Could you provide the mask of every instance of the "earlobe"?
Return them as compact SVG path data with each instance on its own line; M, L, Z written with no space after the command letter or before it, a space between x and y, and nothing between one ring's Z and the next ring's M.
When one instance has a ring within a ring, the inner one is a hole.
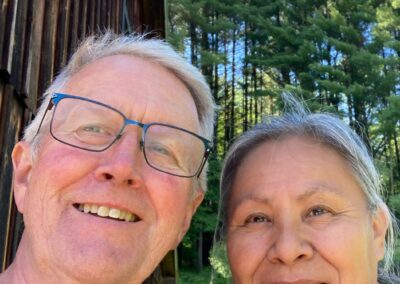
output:
M19 141L15 146L12 153L13 171L13 183L14 199L17 206L19 212L23 214L24 212L24 202L25 196L29 186L30 174L32 167L31 148L29 144L23 141Z
M374 239L375 253L378 261L383 259L385 252L385 239L388 228L389 223L388 216L389 212L387 208L384 204L381 204L373 215L372 218L373 218L372 222L374 235Z

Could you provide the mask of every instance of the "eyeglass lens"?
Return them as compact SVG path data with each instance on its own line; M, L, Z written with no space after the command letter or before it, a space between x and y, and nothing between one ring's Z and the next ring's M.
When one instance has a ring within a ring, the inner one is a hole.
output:
M128 120L120 113L111 108L93 102L71 98L63 98L57 104L54 110L51 125L51 134L58 140L66 144L91 151L102 151L108 148L118 139ZM161 171L175 175L184 176L191 176L195 175L202 163L205 151L205 146L202 140L190 133L171 126L159 124L151 124L144 127L143 135L144 153L147 163L152 167Z

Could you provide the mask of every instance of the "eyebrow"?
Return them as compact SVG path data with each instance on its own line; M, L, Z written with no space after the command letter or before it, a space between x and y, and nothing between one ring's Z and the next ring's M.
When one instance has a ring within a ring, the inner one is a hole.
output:
M312 197L313 196L319 194L329 193L341 198L345 197L342 191L338 190L336 187L322 183L315 183L310 186L305 192L296 197L296 201L302 201ZM242 204L246 202L251 201L258 203L263 203L267 205L273 202L270 197L264 197L257 194L252 193L254 192L250 192L243 196L239 201L235 203L233 208L236 208Z
M271 199L267 197L262 197L257 194L252 193L254 192L249 192L243 196L236 202L230 206L231 210L235 210L240 206L245 203L249 202L262 203L267 205L272 203Z
M313 196L313 195L320 194L329 193L337 196L342 198L345 197L344 193L341 191L336 187L328 184L322 183L313 183L307 191L299 195L296 199L297 201L301 201L309 198Z

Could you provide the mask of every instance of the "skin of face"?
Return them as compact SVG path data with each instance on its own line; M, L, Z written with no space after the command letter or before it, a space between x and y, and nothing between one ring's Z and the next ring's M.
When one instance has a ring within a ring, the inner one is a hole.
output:
M246 156L240 165L233 183L231 199L229 200L227 242L228 257L235 283L292 284L360 284L377 283L377 264L384 254L384 239L388 224L381 209L372 214L368 209L364 194L345 161L336 151L309 138L301 137L287 137L273 141L265 142L254 149Z
M141 283L153 270L168 251L176 247L189 227L191 218L203 198L202 189L193 195L194 179L177 177L160 172L147 165L139 145L141 131L139 127L130 125L126 128L123 137L108 149L102 152L90 152L68 146L57 141L50 136L48 126L41 130L45 132L37 157L32 161L30 145L24 142L18 143L13 153L14 172L14 193L17 206L24 218L25 228L16 260L11 268L15 283ZM70 79L60 92L89 98L100 101L118 109L127 117L144 123L159 122L175 125L200 134L200 127L196 106L186 86L165 68L140 58L124 55L115 55L100 59L85 66ZM141 219L136 222L121 222L85 214L73 207L77 203L90 203L127 210L137 215Z

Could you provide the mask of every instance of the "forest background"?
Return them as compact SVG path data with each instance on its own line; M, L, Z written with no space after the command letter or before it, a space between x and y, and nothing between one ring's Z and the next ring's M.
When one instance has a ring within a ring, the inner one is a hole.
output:
M168 29L167 40L173 45L193 64L202 70L210 86L214 98L218 106L214 140L215 150L210 160L209 173L209 188L204 201L194 218L191 228L178 250L181 283L209 283L211 273L210 263L214 266L214 283L228 283L229 273L219 250L210 251L217 218L220 169L224 156L233 140L267 115L279 114L283 108L278 96L285 90L302 97L312 111L326 111L336 113L358 133L367 142L380 170L385 190L384 197L396 215L400 217L400 24L400 0L214 0L168 0ZM400 268L400 245L395 256L396 265Z

